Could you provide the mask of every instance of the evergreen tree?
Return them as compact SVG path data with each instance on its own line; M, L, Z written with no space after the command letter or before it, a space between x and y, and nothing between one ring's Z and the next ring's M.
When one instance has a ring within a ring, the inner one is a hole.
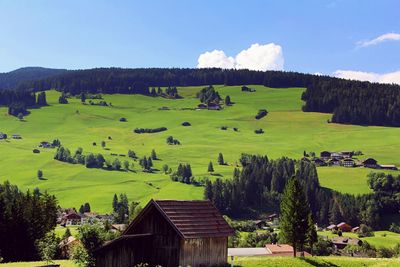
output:
M208 172L211 172L209 173L214 172L214 170L212 162L210 160L208 167Z
M164 174L167 174L169 169L169 166L166 164L163 165L163 170Z
M83 91L81 94L81 102L84 103L86 102L86 95Z
M222 153L219 153L218 157L218 161L219 165L225 165L224 158Z
M225 105L230 106L232 103L229 95L227 95L225 99Z
M106 147L106 143L107 142L103 141L101 143L102 148L104 149Z
M118 198L116 194L115 193L113 199L112 203L113 211L116 212L118 208L118 202L119 204Z
M38 92L37 101L36 105L40 107L43 106L47 106L46 93L44 92L40 92L39 94Z
M44 178L43 177L43 171L42 170L38 170L37 173L37 177L40 179Z
M63 240L71 236L72 236L70 229L67 227L65 232L64 233L62 237Z
M154 149L153 149L151 153L151 159L153 160L157 160L158 159L156 153Z
M311 213L304 189L300 181L296 178L291 178L288 182L285 188L281 205L281 214L280 219L281 235L284 241L293 246L294 250L293 256L296 257L296 252L298 248L303 252L304 250L304 245L307 239L307 235L310 228L308 219Z
M112 168L115 170L120 170L121 168L121 164L118 158L117 158L113 161L112 166Z
M337 224L341 222L342 222L343 219L342 216L338 202L334 200L332 208L329 216L329 220L331 224Z

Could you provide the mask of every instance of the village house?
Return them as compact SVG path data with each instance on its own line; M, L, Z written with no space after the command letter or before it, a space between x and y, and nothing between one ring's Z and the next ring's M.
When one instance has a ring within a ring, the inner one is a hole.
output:
M71 213L64 215L62 219L60 224L63 226L80 225L81 223L81 216L78 214L74 212L72 213Z
M342 166L347 167L355 167L355 161L351 158L344 158L342 161Z
M364 167L371 168L378 168L377 162L378 161L372 158L369 158L367 159L363 161L362 160L362 164Z
M340 153L335 152L331 153L331 159L335 159L339 160L343 159L343 155Z
M253 222L255 223L254 224L258 227L256 228L263 229L265 226L266 228L266 221L262 220L257 220Z
M316 158L311 161L317 166L327 166L327 163L323 160L319 158Z
M358 227L353 227L351 230L351 232L356 233L358 233L360 229L360 227L356 226Z
M340 152L339 152L343 157L344 158L352 158L354 154L354 151L342 151Z
M395 165L379 165L380 169L393 170L398 170L397 166Z
M339 250L343 249L348 245L353 245L360 246L362 245L362 241L360 239L356 238L352 238L340 236L336 237L333 237L331 240L336 250Z
M227 264L228 237L233 235L234 231L222 217L210 201L151 200L119 238L107 243L95 251L96 267L125 266L134 266L139 263L146 263L150 266L160 265L165 267L186 266L198 267Z
M341 162L340 160L336 158L333 158L328 161L328 165L333 166L340 166Z
M12 137L14 139L22 139L21 135L17 134L13 134Z
M339 229L343 232L350 232L352 228L350 225L344 222L342 222L338 224L337 227Z
M320 157L325 160L327 160L331 158L331 152L327 151L323 151L320 153Z
M332 231L337 229L337 226L334 224L329 225L326 229L329 231Z
M267 244L266 247L267 250L269 255L267 256L293 256L294 252L294 250L292 246L287 244ZM304 256L311 256L309 253L305 252L301 252L297 251L297 253L295 253L299 255L304 254Z

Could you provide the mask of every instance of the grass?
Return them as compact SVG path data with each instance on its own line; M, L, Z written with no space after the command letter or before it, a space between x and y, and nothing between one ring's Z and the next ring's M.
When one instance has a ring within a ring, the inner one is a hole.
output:
M400 243L400 234L395 233L388 231L375 231L373 237L364 237L359 239L369 242L368 243L377 247L382 247L393 248L396 244ZM336 234L334 234L330 231L322 231L317 233L320 235L325 236L330 237L328 238L339 236ZM353 233L349 233L345 232L342 236L354 238L358 238L357 234Z
M44 262L14 262L12 263L6 263L0 264L1 267L33 267L37 266L46 265L46 263ZM56 260L55 262L56 264L60 264L60 267L74 267L76 266L72 261L68 260Z
M64 234L66 230L66 228L69 228L71 233L71 235L76 237L78 234L78 226L69 226L67 227L57 226L54 231L57 236L61 238Z
M23 140L0 141L0 181L9 180L24 190L39 188L57 196L61 207L78 207L88 201L94 211L110 213L113 194L126 193L130 201L140 201L144 205L150 198L165 199L203 199L203 188L172 182L168 176L160 172L150 174L141 172L137 161L132 172L88 169L81 165L73 165L53 160L55 149L41 149L41 154L33 154L32 150L41 141L59 138L64 146L70 148L72 153L80 146L86 152L101 153L112 159L111 153L127 154L128 149L132 149L141 157L150 155L152 149L156 150L160 160L154 162L156 168L160 170L165 163L175 170L179 163L190 163L195 176L215 178L207 173L208 161L213 160L215 172L229 179L241 153L267 154L271 158L286 157L301 158L304 150L318 152L325 150L362 150L366 157L375 157L380 163L400 165L399 142L400 129L392 127L369 127L349 125L327 124L330 114L314 113L305 113L301 111L302 102L300 98L304 88L277 89L255 86L257 93L243 93L238 86L227 87L215 86L222 97L229 95L235 104L221 111L195 110L179 110L183 108L193 108L200 102L194 97L201 87L177 88L184 99L174 100L136 95L104 95L105 100L112 103L112 107L82 105L79 99L70 99L67 105L58 104L59 91L47 91L48 107L31 110L31 114L22 121L8 115L6 108L0 108L0 132L22 134ZM331 168L323 167L318 169L321 185L346 193L358 194L371 192L366 184L366 176L371 170L362 168L352 169L339 167ZM165 132L153 134L136 134L131 131L135 128L155 128L163 126L169 128ZM168 146L164 140L170 135L182 142L182 146ZM219 151L223 153L228 165L220 167L216 162ZM264 107L270 113L259 121L253 117ZM39 180L36 173L39 169L43 171L45 179ZM256 128L263 128L265 133L261 135L253 134ZM180 126L185 120L193 125L189 127ZM102 149L100 144L104 139L108 150ZM127 118L128 122L118 122L121 117ZM229 126L227 131L220 130L220 126ZM165 105L172 110L158 110ZM239 128L238 132L232 131L233 126ZM127 157L119 157L122 162Z
M248 267L275 267L284 266L309 267L313 266L326 267L357 267L361 266L380 267L391 267L400 266L400 259L386 259L364 258L336 257L330 256L328 257L307 257L303 258L283 257L239 257L234 259L235 266Z

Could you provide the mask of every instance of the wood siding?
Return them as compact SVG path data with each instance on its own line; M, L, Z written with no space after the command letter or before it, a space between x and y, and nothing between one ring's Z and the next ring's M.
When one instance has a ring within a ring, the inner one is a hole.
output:
M213 237L213 238L183 239L181 241L181 245L180 258L179 265L183 267L192 266L190 267L209 266L224 264L227 262L227 244L228 240L227 237Z

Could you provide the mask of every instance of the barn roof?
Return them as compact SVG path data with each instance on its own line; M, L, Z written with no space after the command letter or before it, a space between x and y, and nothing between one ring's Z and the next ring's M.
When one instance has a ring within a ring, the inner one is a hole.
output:
M198 200L192 201L164 200L151 200L138 216L128 227L125 232L126 234L132 228L134 228L136 223L142 219L145 215L147 210L154 206L159 211L178 233L182 237L186 239L194 238L215 237L224 237L233 235L234 231L225 220L219 212L209 200L203 201Z

